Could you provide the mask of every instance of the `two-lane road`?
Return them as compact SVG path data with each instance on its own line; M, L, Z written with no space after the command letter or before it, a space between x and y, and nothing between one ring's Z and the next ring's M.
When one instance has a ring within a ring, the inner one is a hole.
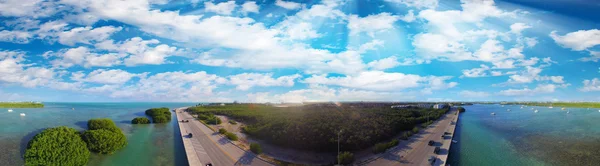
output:
M193 118L191 115L183 111L183 109L176 109L176 114L182 119L178 119L179 121L184 120L190 120L186 123L180 123L180 125L185 125L185 131L180 131L183 133L187 132L193 134L193 138L183 138L186 139L195 139L199 142L201 146L197 152L202 161L202 157L209 156L207 160L215 166L249 165L256 166L270 166L271 164L259 159L254 154L243 150L230 143L223 137L214 132L206 126Z
M444 142L442 136L447 129L450 125L450 122L454 119L455 115L456 109L453 109L440 118L441 119L435 122L426 129L421 131L417 134L413 136L407 141L401 141L398 149L389 151L384 154L379 158L371 162L365 165L381 166L402 165L430 165L428 159L432 156L437 156L433 152L436 146L441 146L441 142ZM429 146L428 143L429 140L433 140L436 142L435 146Z

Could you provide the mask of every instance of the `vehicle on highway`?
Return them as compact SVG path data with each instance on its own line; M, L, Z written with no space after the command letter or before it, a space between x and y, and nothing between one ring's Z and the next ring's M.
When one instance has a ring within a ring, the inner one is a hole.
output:
M204 166L214 166L210 163L209 163Z
M435 142L432 140L431 139L428 143L429 147L430 146L434 145Z
M435 165L434 164L436 160L436 157L434 156L430 156L430 158L428 160L431 165Z
M193 137L192 133L190 133L188 134L189 138L192 138Z
M440 148L441 147L436 147L434 150L435 155L436 154L439 154Z

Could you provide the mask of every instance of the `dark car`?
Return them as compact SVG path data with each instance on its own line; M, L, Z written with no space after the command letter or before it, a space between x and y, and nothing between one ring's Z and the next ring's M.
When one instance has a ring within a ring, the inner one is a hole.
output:
M431 165L435 165L434 164L436 161L436 157L435 156L431 156L428 160L429 161Z
M206 164L206 166L213 166L211 165L213 164L210 163Z
M431 139L428 143L429 147L430 146L434 145L435 142L432 140Z
M440 147L436 147L434 150L435 155L436 154L439 154L440 150Z
M189 133L188 137L189 136L191 139L193 137L192 133Z

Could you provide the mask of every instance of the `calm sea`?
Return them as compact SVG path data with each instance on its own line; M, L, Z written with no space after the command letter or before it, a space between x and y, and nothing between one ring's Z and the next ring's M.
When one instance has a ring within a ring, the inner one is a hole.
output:
M574 165L598 165L600 161L600 113L598 109L578 108L567 108L563 110L559 107L550 108L546 107L521 107L521 105L475 105L464 107L468 110L461 115L455 137L458 143L451 146L449 165L561 165L569 166ZM497 115L491 115L492 112Z
M111 155L100 155L92 153L90 160L88 165L104 165L108 166L121 165L187 165L183 144L179 138L179 131L174 113L171 123L165 124L133 125L129 123L134 117L143 116L146 109L156 107L162 107L175 108L193 105L196 103L44 103L46 108L13 108L14 112L9 112L4 107L0 111L0 165L4 165L8 166L25 164L22 158L28 141L36 134L46 128L60 126L67 126L72 127L78 130L85 130L87 127L87 120L94 118L110 118L123 130L128 139L128 146ZM27 116L20 116L19 113L25 113Z

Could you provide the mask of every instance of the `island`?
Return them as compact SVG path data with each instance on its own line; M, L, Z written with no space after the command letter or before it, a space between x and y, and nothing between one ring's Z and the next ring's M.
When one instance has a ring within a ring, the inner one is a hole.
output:
M44 106L45 105L40 102L0 102L0 108L43 108Z

